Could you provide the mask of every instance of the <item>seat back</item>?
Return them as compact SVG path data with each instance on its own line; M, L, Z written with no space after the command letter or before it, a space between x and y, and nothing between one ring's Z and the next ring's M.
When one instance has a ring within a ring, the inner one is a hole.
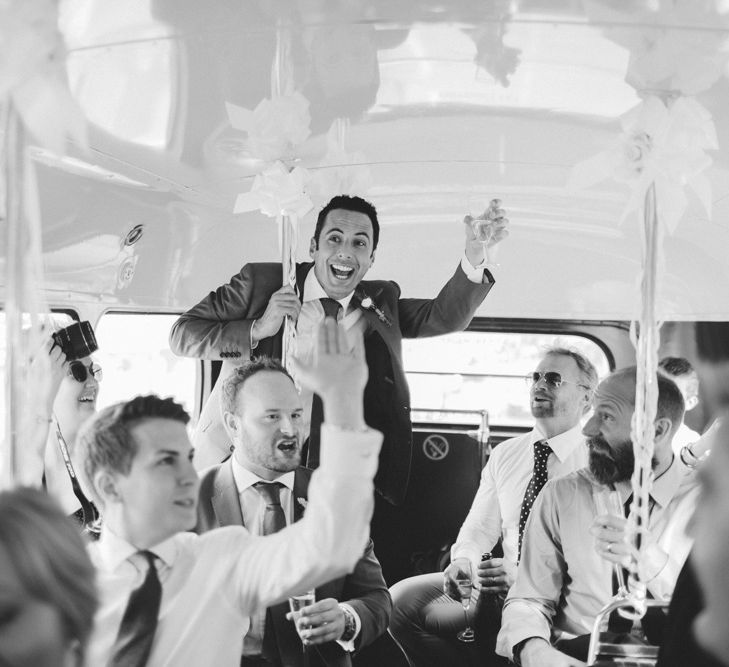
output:
M612 613L621 609L634 609L631 597L616 597L599 612L594 623L590 639L587 662L587 666L619 665L624 667L645 666L655 667L658 655L659 647L646 643L639 622L635 624L630 634L635 636L635 642L617 642L607 635L608 622ZM669 601L646 599L645 603L646 607L667 609Z

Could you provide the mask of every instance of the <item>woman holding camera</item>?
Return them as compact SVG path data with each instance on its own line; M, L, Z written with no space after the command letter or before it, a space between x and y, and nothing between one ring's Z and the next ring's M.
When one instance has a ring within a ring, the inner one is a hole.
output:
M65 514L76 516L80 522L88 526L96 517L94 508L81 488L73 458L73 448L80 425L95 413L100 380L102 375L100 366L88 355L69 362L63 348L52 337L47 345L51 368L47 391L36 419L39 424L45 424L44 483L48 492L59 504Z

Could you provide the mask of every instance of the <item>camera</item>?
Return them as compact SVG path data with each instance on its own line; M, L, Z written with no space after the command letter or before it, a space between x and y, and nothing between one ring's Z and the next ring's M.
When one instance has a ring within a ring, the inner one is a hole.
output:
M68 362L89 356L98 349L98 344L90 321L83 321L81 322L76 322L51 334L55 345L59 346L64 353Z

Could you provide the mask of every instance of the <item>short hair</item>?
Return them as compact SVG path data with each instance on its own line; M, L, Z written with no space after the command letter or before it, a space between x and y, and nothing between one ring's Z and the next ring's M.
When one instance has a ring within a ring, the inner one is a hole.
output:
M685 409L685 403L682 395L676 383L671 379L660 373L657 373L658 401L656 414L656 418L667 418L671 420L672 424L672 435L678 429L682 422ZM612 373L610 377L625 377L631 380L634 386L637 385L637 366L632 366L626 368L620 369ZM631 403L635 406L635 393L631 395Z
M44 492L30 488L18 488L0 493L0 547L8 556L18 582L32 598L50 604L59 614L67 640L78 640L83 653L93 626L93 619L98 603L95 582L95 572L78 528Z
M664 357L658 362L658 367L670 376L677 377L688 375L695 372L695 370L690 362L686 359L682 357Z
M316 246L318 249L320 237L327 215L333 210L339 209L366 214L371 221L373 233L373 246L372 251L376 250L379 239L379 223L374 205L359 196L337 195L331 199L319 213L317 219L314 235Z
M698 355L701 360L709 362L718 362L729 361L729 322L703 322L696 322L695 331L697 350Z
M280 361L266 356L260 356L252 359L235 368L230 375L223 380L221 400L221 413L227 412L236 413L236 400L239 392L245 382L258 373L265 371L280 372L294 382L293 378Z
M97 503L101 502L93 483L94 476L100 470L106 470L128 475L133 461L138 452L138 444L130 431L145 419L158 418L169 419L186 425L191 420L183 406L170 398L162 398L153 394L133 398L129 401L116 403L103 409L83 425L79 433L77 441L87 483Z
M564 356L571 358L576 364L585 385L592 391L596 389L598 382L598 374L594 366L586 356L574 348L559 346L554 346L545 348L544 357L551 355Z

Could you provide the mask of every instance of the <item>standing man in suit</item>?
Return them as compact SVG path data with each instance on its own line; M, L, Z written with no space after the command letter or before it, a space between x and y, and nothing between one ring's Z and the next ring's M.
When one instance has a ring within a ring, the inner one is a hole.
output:
M300 519L304 513L311 471L300 467L304 430L302 402L291 377L278 361L264 357L243 363L222 384L223 421L234 447L234 454L227 462L212 467L202 473L198 509L198 531L202 532L223 526L243 524L252 534L268 534ZM350 653L367 645L387 630L392 603L370 540L362 557L351 574L317 587L317 602L306 610L309 637L311 666L351 667ZM293 622L287 619L288 605L283 603L255 613L243 643L242 666L273 665L297 666L305 664L302 647Z
M470 215L465 218L465 254L455 272L435 299L401 299L399 286L391 281L362 281L374 260L380 233L375 207L361 198L341 195L333 198L320 212L310 247L311 263L297 265L296 289L282 284L281 265L276 263L246 264L238 274L180 317L171 328L170 343L173 352L183 356L224 361L221 377L228 376L234 364L255 354L280 358L284 317L297 321L297 354L307 357L311 332L329 308L347 330L357 328L364 332L369 379L365 392L365 412L367 423L385 434L375 488L388 501L396 506L404 501L410 471L412 444L408 385L402 365L401 340L407 338L431 336L464 330L495 281L485 265L484 244L475 236ZM223 460L229 453L229 444L220 422L219 387L214 389L202 413L193 440L196 450L196 466L200 469ZM304 419L311 425L308 465L315 468L318 463L318 430L321 419L316 400L304 395ZM488 245L494 245L507 236L507 220L495 199L486 216L492 223Z

